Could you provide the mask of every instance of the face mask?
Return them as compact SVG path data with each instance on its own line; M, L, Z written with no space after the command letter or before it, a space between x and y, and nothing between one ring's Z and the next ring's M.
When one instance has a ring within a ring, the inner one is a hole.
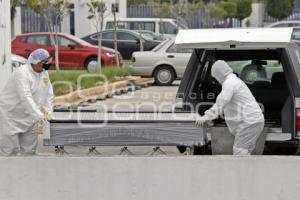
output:
M44 63L42 67L43 69L48 70L50 69L51 64L49 63L50 64L46 64Z

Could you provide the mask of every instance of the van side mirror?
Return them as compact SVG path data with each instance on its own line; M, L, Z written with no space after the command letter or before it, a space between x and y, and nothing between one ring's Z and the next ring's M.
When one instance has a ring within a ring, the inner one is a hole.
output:
M136 40L137 45L138 44L140 44L140 39L138 37Z

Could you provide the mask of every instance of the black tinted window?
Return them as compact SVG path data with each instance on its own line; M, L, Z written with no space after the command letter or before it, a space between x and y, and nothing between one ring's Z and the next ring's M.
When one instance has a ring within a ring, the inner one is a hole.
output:
M162 26L160 22L160 33L169 34L176 34L177 32L177 27L175 25L168 22L163 22L163 24Z
M118 40L136 40L137 39L134 35L124 32L118 32L117 35Z
M107 40L113 40L113 32L104 32L106 33L102 33L102 39ZM96 36L95 36L96 38L98 37Z

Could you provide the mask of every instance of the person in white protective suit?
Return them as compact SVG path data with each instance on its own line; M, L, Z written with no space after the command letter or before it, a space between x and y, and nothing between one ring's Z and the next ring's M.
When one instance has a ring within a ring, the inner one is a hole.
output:
M231 134L235 136L233 148L233 155L250 155L254 149L259 136L262 134L264 126L264 116L260 107L246 84L236 76L226 62L222 61L217 61L212 65L211 74L222 86L222 90L218 96L217 96L215 104L208 110L204 114L204 116L199 116L196 122L196 126L202 127L206 121L209 121L218 118L218 116L224 114L226 123Z
M37 138L38 136L36 132L38 124L44 120L49 120L49 117L52 111L53 90L47 70L49 69L51 61L48 51L41 49L37 49L31 53L28 59L28 64L22 65L13 72L5 87L0 94L0 155L30 155L35 154L37 146Z

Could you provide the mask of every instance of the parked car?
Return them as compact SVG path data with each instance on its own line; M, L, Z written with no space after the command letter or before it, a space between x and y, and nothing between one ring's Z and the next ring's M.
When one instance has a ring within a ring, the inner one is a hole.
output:
M189 61L179 87L176 99L178 110L195 112L201 115L212 106L221 90L221 86L211 75L211 67L216 60L225 60L231 67L238 77L245 82L262 108L265 118L265 126L266 140L264 154L296 154L299 148L300 128L300 72L299 61L300 49L296 43L290 41L293 29L291 28L281 28L276 30L269 28L248 28L250 29L194 30L184 30L180 31L176 39L176 44L184 48L193 48L194 50ZM216 139L223 144L232 144L232 142L226 141L225 133L229 133L222 117L214 121L214 125L210 129L209 133L211 134L209 138L214 138L214 134L220 137ZM206 150L212 149L214 153L213 139L211 140L211 146L207 142ZM218 153L224 154L226 150L220 148ZM228 145L230 149L232 153L232 145ZM242 74L246 72L247 76Z
M119 29L136 30L141 30L139 29L151 31L159 35L163 34L165 38L174 37L180 29L186 29L188 28L187 23L182 21L183 20L178 20L167 18L118 18L117 21L117 28ZM104 29L106 30L113 29L114 27L114 19L105 19L104 22Z
M14 69L19 67L24 64L28 63L28 60L25 58L21 56L14 54L11 55L12 66L12 70L14 70Z
M265 27L273 28L277 28L290 27L300 27L300 21L296 21L297 20L293 21L279 21L271 24Z
M139 51L140 49L140 36L137 32L128 30L117 30L117 42L118 50L121 54L124 59L131 59L132 53L135 51ZM114 31L112 30L104 30L106 31L102 31L102 45L106 47L113 48L114 48ZM159 41L149 40L145 38L142 38L143 45L145 51L153 49L156 46L161 42ZM98 37L99 33L95 33L82 38L82 39L89 43L94 45L98 45Z
M134 52L132 58L133 63L130 69L131 74L133 75L150 77L154 77L157 84L162 85L170 85L176 78L179 79L182 77L192 52L192 49L183 49L178 46L174 45L174 39L167 39L151 51L139 52Z
M92 45L74 36L67 34L62 33L58 33L59 59L59 64L61 69L89 69L97 64L98 47ZM50 41L50 33L45 32L41 33L32 33L17 35L12 42L12 53L28 58L31 52L38 48L43 48L49 51L50 55L54 58L55 53L54 47ZM101 58L102 64L107 65L111 65L116 63L116 59L115 52L113 49L102 47ZM53 61L51 68L52 70L55 67L54 62L55 58ZM122 59L120 55L120 62Z

